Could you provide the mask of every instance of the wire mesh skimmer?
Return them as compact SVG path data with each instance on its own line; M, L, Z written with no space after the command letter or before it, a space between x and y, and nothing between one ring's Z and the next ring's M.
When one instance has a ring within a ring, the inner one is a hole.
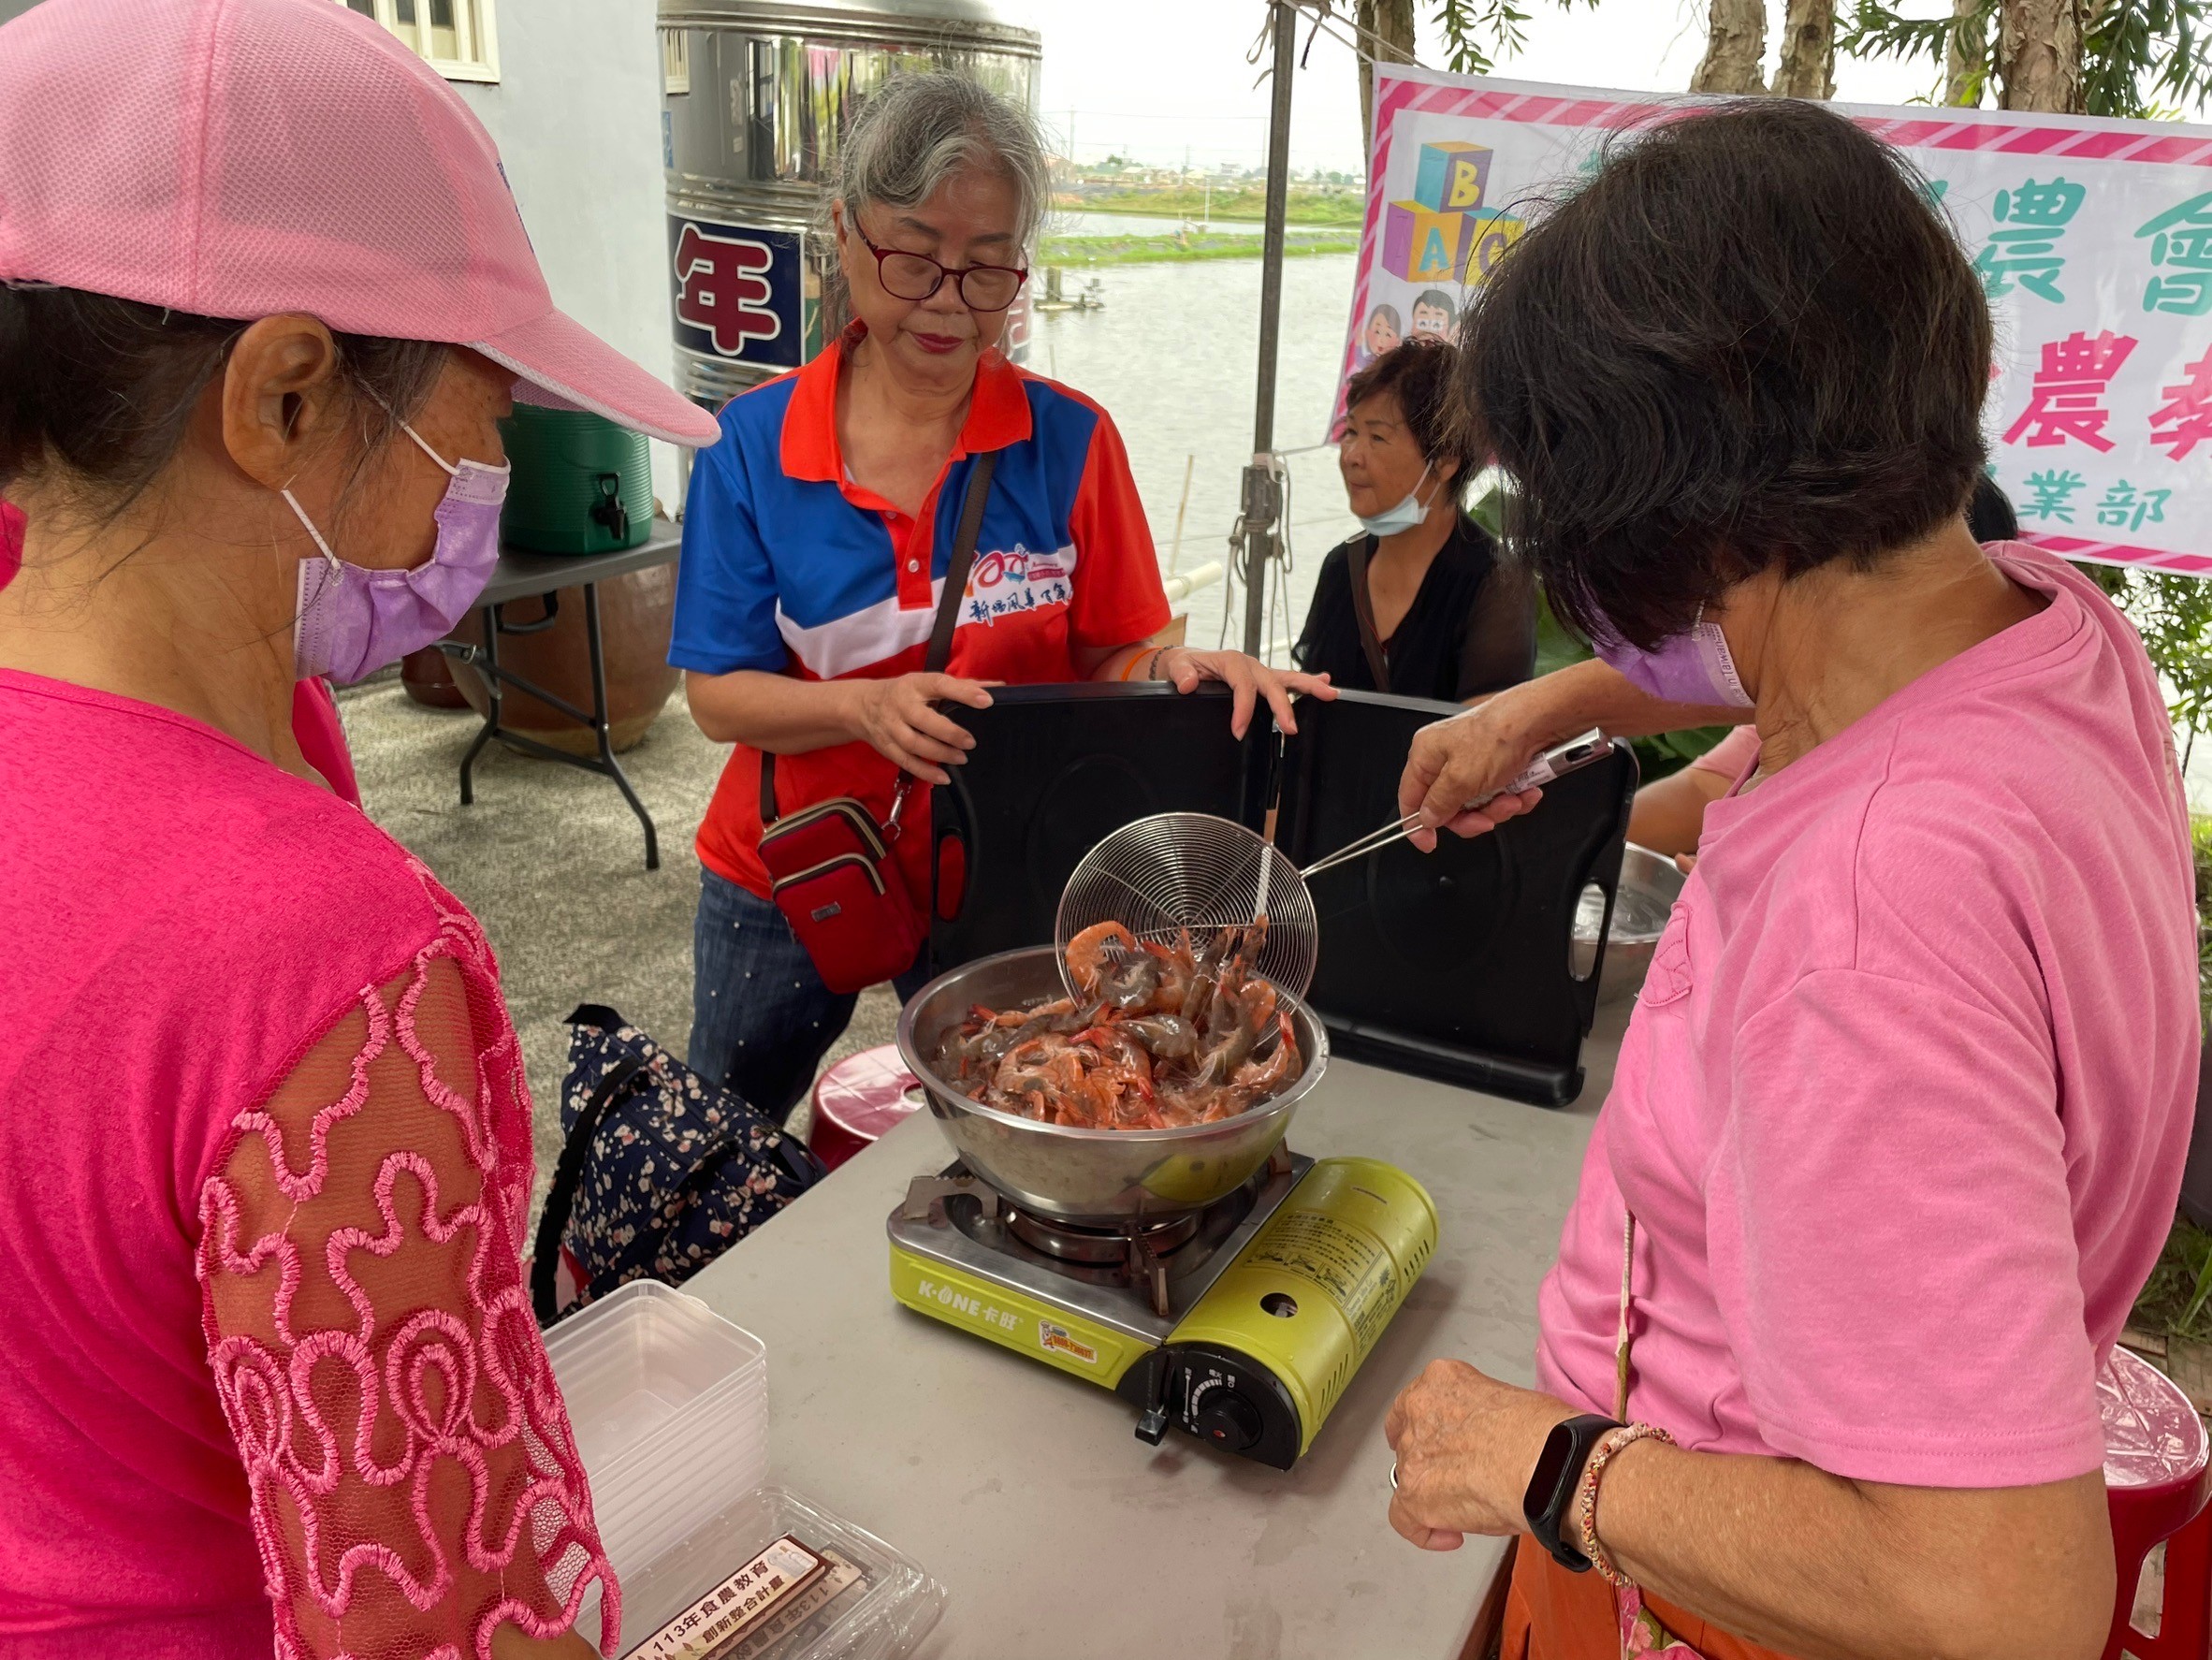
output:
M1081 996L1068 967L1069 945L1080 933L1099 924L1119 924L1138 942L1171 946L1186 934L1200 948L1225 928L1245 928L1265 916L1266 935L1247 960L1256 973L1302 997L1317 963L1319 919L1307 882L1327 869L1364 857L1411 835L1420 823L1417 813L1394 822L1301 869L1259 834L1233 821L1197 812L1169 812L1136 820L1105 836L1081 861L1063 890L1055 923L1061 975L1070 995ZM1604 757L1611 746L1603 734L1594 730L1543 753L1501 794L1533 789ZM1122 947L1108 944L1107 961L1121 956Z

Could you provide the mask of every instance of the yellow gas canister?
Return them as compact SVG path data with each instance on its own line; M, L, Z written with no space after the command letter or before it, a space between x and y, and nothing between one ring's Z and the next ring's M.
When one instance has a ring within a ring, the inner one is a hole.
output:
M1419 1182L1394 1167L1367 1158L1320 1160L1172 1332L1143 1384L1153 1414L1240 1454L1286 1468L1305 1450L1433 1254L1438 1236L1435 1206Z

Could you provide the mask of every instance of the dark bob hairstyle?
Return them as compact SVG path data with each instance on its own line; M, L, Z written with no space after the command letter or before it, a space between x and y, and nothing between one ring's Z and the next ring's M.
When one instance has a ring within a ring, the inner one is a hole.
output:
M1460 354L1450 343L1426 336L1412 336L1354 374L1346 386L1346 415L1369 400L1386 393L1396 400L1409 430L1426 461L1457 464L1456 483L1466 484L1479 466L1478 453L1461 416L1455 382L1460 371Z
M1617 142L1594 175L1521 239L1473 300L1462 328L1460 385L1468 417L1518 486L1508 532L1541 577L1554 610L1586 633L1606 629L1643 648L1691 627L1699 609L1739 581L1773 566L1792 577L1841 558L1860 563L1926 535L1964 509L1985 459L1979 417L1989 376L1992 331L1982 286L1909 161L1841 117L1807 102L1761 98L1677 118Z

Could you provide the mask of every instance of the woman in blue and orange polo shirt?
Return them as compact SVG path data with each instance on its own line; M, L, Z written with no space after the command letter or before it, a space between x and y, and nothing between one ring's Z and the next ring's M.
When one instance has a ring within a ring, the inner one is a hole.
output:
M1274 673L1242 654L1146 645L1170 619L1152 541L1119 436L1102 409L1076 392L1011 366L997 350L1047 186L1043 147L1027 114L967 80L937 73L895 79L867 103L846 136L828 210L855 323L808 365L735 399L720 416L725 441L699 455L689 495L670 661L686 671L690 708L708 737L736 744L698 835L703 890L696 924L691 1068L772 1114L787 1114L850 1019L855 998L831 993L774 905L759 853L761 751L774 751L779 810L851 794L885 819L901 772L940 784L974 740L932 704L989 705L988 684L1160 678L1187 692L1208 678L1233 688L1232 727L1241 735L1260 696L1288 729L1293 692L1329 693L1325 678ZM920 673L973 458L999 455L947 674ZM928 835L907 833L895 844L911 892L929 894ZM910 996L924 973L919 963L895 984Z

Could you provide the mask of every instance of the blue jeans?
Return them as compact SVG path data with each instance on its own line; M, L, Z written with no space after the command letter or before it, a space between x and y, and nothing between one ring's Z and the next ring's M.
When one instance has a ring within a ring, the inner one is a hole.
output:
M857 997L830 992L776 905L705 868L694 928L694 1015L687 1058L690 1068L709 1082L722 1084L764 1115L782 1121L811 1085L822 1057L851 1022ZM929 979L925 951L893 984L903 1003Z

